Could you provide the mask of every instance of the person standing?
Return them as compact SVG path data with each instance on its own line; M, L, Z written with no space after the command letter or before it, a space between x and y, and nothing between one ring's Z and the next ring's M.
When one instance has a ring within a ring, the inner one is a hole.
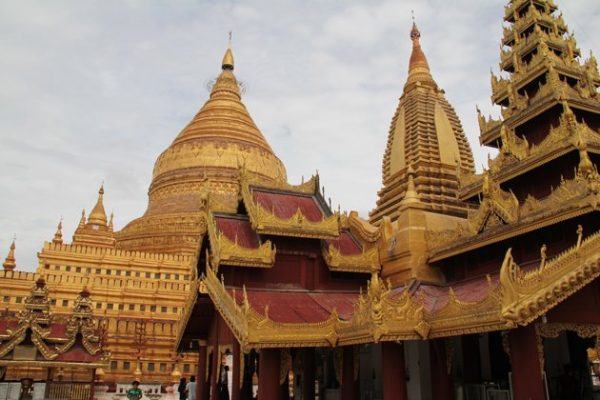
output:
M180 380L179 386L178 387L179 399L181 400L185 400L187 399L186 386L186 380L183 376Z
M195 376L192 375L190 378L190 382L187 384L186 389L188 400L196 400L196 387Z
M137 380L132 382L132 388L128 389L126 393L127 399L130 400L140 400L142 397L142 392L140 388L139 390L139 383Z

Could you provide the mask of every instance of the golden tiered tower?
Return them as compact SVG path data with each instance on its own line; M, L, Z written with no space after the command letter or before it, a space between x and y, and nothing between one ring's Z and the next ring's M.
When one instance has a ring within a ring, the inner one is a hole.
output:
M240 169L262 181L271 182L286 179L286 172L284 166L274 153L241 101L240 87L233 72L234 64L232 49L228 48L222 62L222 72L213 85L210 97L193 119L179 134L172 143L159 157L154 166L153 177L150 187L148 208L143 216L131 222L117 234L117 247L124 249L194 254L201 235L206 229L206 220L201 212L210 192L213 204L220 203L222 208L235 210L238 202Z
M426 252L432 243L428 240L431 233L463 224L468 211L468 204L458 200L459 176L474 173L472 153L457 115L432 77L428 63L420 43L421 34L414 22L410 35L412 42L412 53L410 57L408 76L398 107L392 120L383 162L383 187L380 191L376 207L371 213L371 222L384 227L380 255L386 268L382 271L384 278L390 278L394 284L414 279L432 282L442 282L442 277L438 272L427 267Z
M458 183L457 170L466 173L474 173L472 153L457 115L432 77L427 60L420 44L420 32L414 23L410 34L413 46L409 64L409 74L398 107L392 120L383 162L383 188L380 192L376 207L371 213L371 222L379 223L384 215L395 221L398 217L398 207L409 191L409 187L414 188L425 208L432 211L461 216L466 215L465 205L457 201Z

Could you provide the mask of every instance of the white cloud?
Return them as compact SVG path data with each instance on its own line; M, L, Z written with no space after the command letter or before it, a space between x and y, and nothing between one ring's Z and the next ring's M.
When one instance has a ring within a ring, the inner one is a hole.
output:
M21 268L32 270L37 266L36 254L44 240L50 240L61 215L66 239L70 238L82 209L93 207L101 180L106 182L105 208L114 210L117 229L144 212L153 163L208 97L204 84L217 75L228 32L233 29L236 75L249 86L244 101L262 131L286 166L290 180L297 181L318 169L332 202L365 214L373 207L381 178L381 162L389 124L404 84L410 50L409 33L413 8L422 34L422 43L434 75L461 118L479 164L485 162L487 152L479 147L475 103L486 113L498 113L490 104L489 69L497 70L504 0L408 1L386 0L272 0L234 1L182 0L174 2L108 0L104 2L0 0L0 169L0 258L7 249L13 234L17 233L17 259ZM558 2L570 27L575 30L584 55L598 42L600 3L589 0L566 2Z

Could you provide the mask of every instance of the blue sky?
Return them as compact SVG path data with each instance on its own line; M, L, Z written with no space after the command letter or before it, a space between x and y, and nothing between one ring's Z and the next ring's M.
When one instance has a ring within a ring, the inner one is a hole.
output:
M253 118L287 168L289 181L294 182L319 170L328 197L347 210L357 209L364 217L374 205L381 182L381 164L388 128L405 80L410 49L411 9L415 14L422 36L421 42L435 78L458 113L474 151L478 168L487 161L487 151L479 147L475 105L496 116L500 111L490 105L490 68L497 72L504 0L361 0L154 1L150 0L56 1L0 0L0 189L0 257L4 257L14 233L17 237L17 263L20 269L33 270L37 267L36 255L45 240L50 240L61 217L68 242L84 208L89 211L95 202L99 185L104 181L106 211L114 211L117 230L144 212L154 161L208 98L207 83L218 75L228 31L232 30L237 77L247 86L244 101ZM593 0L556 0L584 55L598 49L600 2Z

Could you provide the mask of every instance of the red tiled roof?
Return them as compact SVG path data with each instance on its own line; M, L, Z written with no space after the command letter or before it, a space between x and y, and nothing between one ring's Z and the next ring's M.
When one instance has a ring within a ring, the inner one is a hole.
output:
M464 302L477 302L486 298L491 291L495 289L499 282L498 274L491 276L491 286L485 277L471 279L456 283L451 285L458 300ZM429 312L435 312L445 307L448 303L450 287L437 286L426 284L420 284L415 293L416 299L423 299L425 307ZM399 296L403 293L403 288L399 288L395 290L395 297Z
M85 363L96 362L100 360L99 352L97 355L92 355L87 352L84 348L79 345L75 345L65 353L59 355L56 359L56 361L71 362L81 362Z
M337 248L342 255L358 255L362 253L362 249L354 237L348 230L344 230L337 239L327 240L325 241L329 246L333 246Z
M316 323L326 321L335 308L341 319L350 319L355 303L358 299L358 293L339 292L280 291L261 289L248 289L247 293L249 301L253 309L259 313L264 314L265 305L269 305L269 318L275 322L284 323ZM243 293L241 289L236 289L236 300L240 305L243 301Z
M8 329L12 330L18 326L18 321L13 319L5 320L7 319L4 319L0 320L0 335L7 335L8 333Z
M50 332L48 336L48 338L53 339L61 339L66 338L66 323L62 323L54 322L50 324Z
M225 235L230 241L235 241L237 236L237 243L241 246L248 248L259 248L259 239L257 234L253 231L250 223L247 219L230 216L216 215L214 217L217 229Z
M261 190L254 188L252 191L253 200L259 203L265 209L269 211L273 211L276 216L282 219L289 219L300 209L303 215L311 222L319 222L323 220L324 216L322 211L315 197L310 195L290 193L281 193Z

